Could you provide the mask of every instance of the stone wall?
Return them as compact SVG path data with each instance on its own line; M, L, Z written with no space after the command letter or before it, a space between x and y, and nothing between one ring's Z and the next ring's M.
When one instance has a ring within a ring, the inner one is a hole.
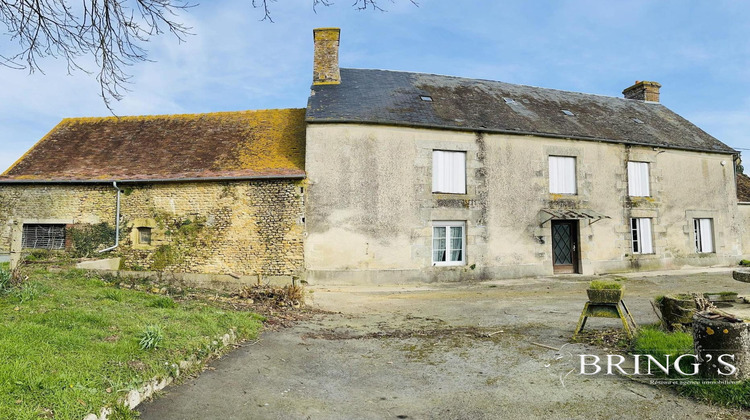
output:
M123 256L123 269L202 273L215 273L241 275L282 276L299 275L303 269L304 217L304 180L256 180L251 181L132 184L121 184L120 247L112 253ZM7 185L0 185L0 253L20 250L22 225L28 223L93 224L102 222L115 223L116 191L112 185L50 184ZM138 227L151 229L151 243L139 243Z

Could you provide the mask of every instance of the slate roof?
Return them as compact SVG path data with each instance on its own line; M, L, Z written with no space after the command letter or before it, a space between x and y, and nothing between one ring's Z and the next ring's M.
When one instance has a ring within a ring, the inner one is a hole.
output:
M161 181L197 179L304 177L305 134L304 109L269 110L177 115L64 119L10 168L0 176L0 182L108 181Z
M724 153L737 152L659 103L648 102L490 81L419 73L358 69L341 69L341 83L337 85L314 85L308 102L307 123L366 123L447 129L536 135ZM419 96L429 96L433 101L422 101ZM573 116L566 115L563 110L573 112Z

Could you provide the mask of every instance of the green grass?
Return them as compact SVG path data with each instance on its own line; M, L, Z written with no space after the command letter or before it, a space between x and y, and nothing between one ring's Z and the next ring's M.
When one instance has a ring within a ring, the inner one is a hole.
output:
M176 308L178 305L172 298L164 296L165 297L158 297L150 302L147 306L157 308Z
M691 334L682 332L669 333L652 326L647 326L640 330L639 334L634 341L632 348L633 354L650 354L663 364L667 361L665 355L670 354L670 361L683 354L693 354L693 339ZM750 408L750 381L745 381L737 384L688 383L675 386L679 393L710 403L733 407ZM692 372L690 365L694 360L683 360L686 364L681 369L686 372Z
M667 354L671 363L680 355L693 353L693 340L692 335L684 332L679 332L667 333L654 326L645 326L640 331L634 342L632 352L635 354L652 355L657 361L663 365L667 365ZM684 367L683 371L690 372L689 363L693 360L685 360L687 363Z
M592 280L589 285L589 289L598 290L618 290L622 289L622 284L610 281L596 280Z
M118 398L154 377L164 377L174 372L173 364L195 355L202 358L214 351L213 341L234 327L240 339L255 337L261 325L259 316L250 313L225 310L203 301L177 302L140 291L114 288L96 275L76 270L58 273L36 271L23 286L0 294L0 370L0 419L36 419L53 414L56 419L79 419L91 412L98 413L103 406L114 407ZM151 324L160 326L161 339L149 338L157 344L154 349L141 349L140 341Z

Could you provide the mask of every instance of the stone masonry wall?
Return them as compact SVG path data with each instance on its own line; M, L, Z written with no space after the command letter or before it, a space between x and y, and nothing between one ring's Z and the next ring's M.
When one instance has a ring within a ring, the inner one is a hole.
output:
M271 276L298 275L303 269L304 213L304 180L263 180L259 181L135 184L121 184L120 247L112 253L123 257L122 269ZM110 185L0 185L0 254L19 249L23 223L93 224L103 222L113 223L115 218L116 190ZM151 229L151 244L141 244L138 239L138 227Z

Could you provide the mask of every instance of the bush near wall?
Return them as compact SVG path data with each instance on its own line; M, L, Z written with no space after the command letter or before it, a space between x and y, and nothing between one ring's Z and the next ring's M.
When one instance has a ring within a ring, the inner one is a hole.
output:
M104 249L114 244L115 232L115 228L105 222L95 224L87 224L73 225L67 229L67 233L71 241L71 247L69 250L70 255L77 258L83 258L95 256L99 250Z

